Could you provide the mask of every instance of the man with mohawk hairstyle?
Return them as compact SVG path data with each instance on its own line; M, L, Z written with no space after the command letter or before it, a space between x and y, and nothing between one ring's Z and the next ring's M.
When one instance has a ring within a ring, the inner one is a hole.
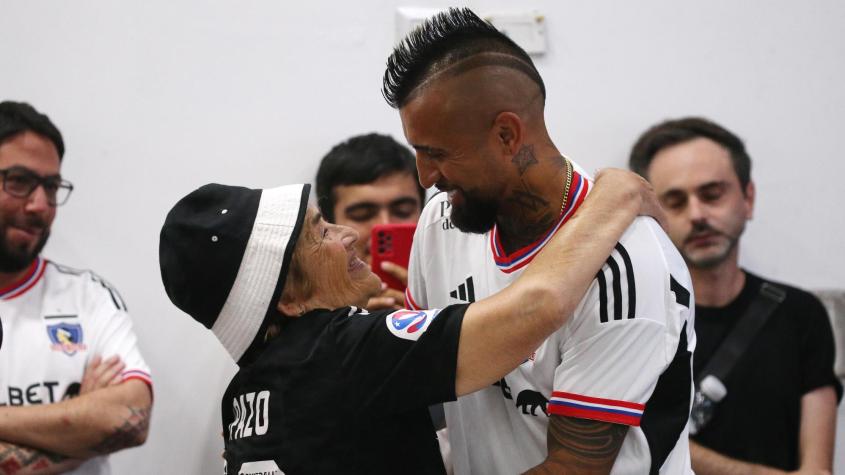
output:
M455 474L572 473L690 474L687 422L692 398L691 359L695 344L691 279L683 261L661 227L652 219L640 217L629 227L598 274L570 320L530 354L521 355L525 362L497 383L445 406ZM406 139L415 150L421 185L442 189L426 206L416 232L410 265L406 305L413 310L479 300L510 285L558 230L567 223L592 187L592 181L577 164L563 156L552 142L544 121L546 90L540 75L526 51L468 9L451 9L434 16L409 34L391 53L384 76L383 93L389 105L399 110Z

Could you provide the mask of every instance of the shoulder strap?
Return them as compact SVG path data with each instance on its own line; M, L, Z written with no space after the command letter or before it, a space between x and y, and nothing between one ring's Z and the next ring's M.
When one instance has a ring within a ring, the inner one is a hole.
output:
M716 351L705 368L696 379L697 387L703 378L709 375L713 375L723 382L729 374L750 343L777 307L786 297L786 290L764 281L757 296L751 303L746 311Z

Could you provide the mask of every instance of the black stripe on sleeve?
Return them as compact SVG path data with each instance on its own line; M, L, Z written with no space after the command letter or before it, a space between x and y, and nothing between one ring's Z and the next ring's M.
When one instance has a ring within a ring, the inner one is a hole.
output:
M626 273L628 292L628 309L627 318L630 319L635 318L636 304L636 293L634 273L633 271L632 262L626 249L618 242L615 247L623 259L626 269Z
M618 265L612 256L608 258L607 263L612 272L613 278L613 288L614 310L613 317L614 315L614 320L618 320L622 319L622 302L621 279L621 273Z
M675 280L673 276L670 273L670 289L675 295L676 302L688 308L690 307L690 292Z
M596 277L598 281L599 285L600 313L600 321L604 323L608 322L607 303L607 287L603 269L600 269Z

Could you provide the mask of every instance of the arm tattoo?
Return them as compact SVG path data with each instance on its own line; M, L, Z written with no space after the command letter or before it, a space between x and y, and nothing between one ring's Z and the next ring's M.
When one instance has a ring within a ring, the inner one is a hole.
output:
M606 468L606 474L610 471L628 430L627 426L590 420L559 416L551 416L549 420L548 439L549 457L555 452L561 452L565 454L560 460L566 460L567 464L583 469L594 470Z
M520 176L522 176L529 167L538 163L539 163L534 154L534 145L523 145L517 153L512 157L512 163L516 165Z
M111 453L126 448L138 445L141 440L143 440L148 429L151 411L151 408L138 408L128 407L130 414L124 421L122 425L115 428L113 432L99 443L91 448L94 453L102 455Z
M34 470L35 469L46 469L67 459L66 457L56 454L20 446L4 442L0 442L0 473L11 475L15 474L24 469Z

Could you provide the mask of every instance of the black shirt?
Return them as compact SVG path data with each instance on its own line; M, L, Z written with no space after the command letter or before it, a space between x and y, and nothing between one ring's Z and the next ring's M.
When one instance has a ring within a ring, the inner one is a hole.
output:
M786 298L768 319L726 379L727 396L718 404L711 422L692 439L728 457L787 470L796 470L799 464L800 399L804 394L821 387L832 385L841 399L842 387L834 373L834 343L830 324L826 311L818 299L807 292L781 284L775 284L786 291ZM746 271L746 285L734 301L722 308L696 306L695 325L697 340L693 367L696 380L722 342L758 294L764 280Z
M275 465L286 475L309 474L441 474L445 472L427 406L434 403L454 400L457 353L461 324L467 305L454 305L440 311L382 311L370 313L350 307L334 310L315 310L297 318L286 319L278 336L271 340L256 361L240 369L224 394L222 412L227 474L238 474L245 462L244 473L274 474Z

